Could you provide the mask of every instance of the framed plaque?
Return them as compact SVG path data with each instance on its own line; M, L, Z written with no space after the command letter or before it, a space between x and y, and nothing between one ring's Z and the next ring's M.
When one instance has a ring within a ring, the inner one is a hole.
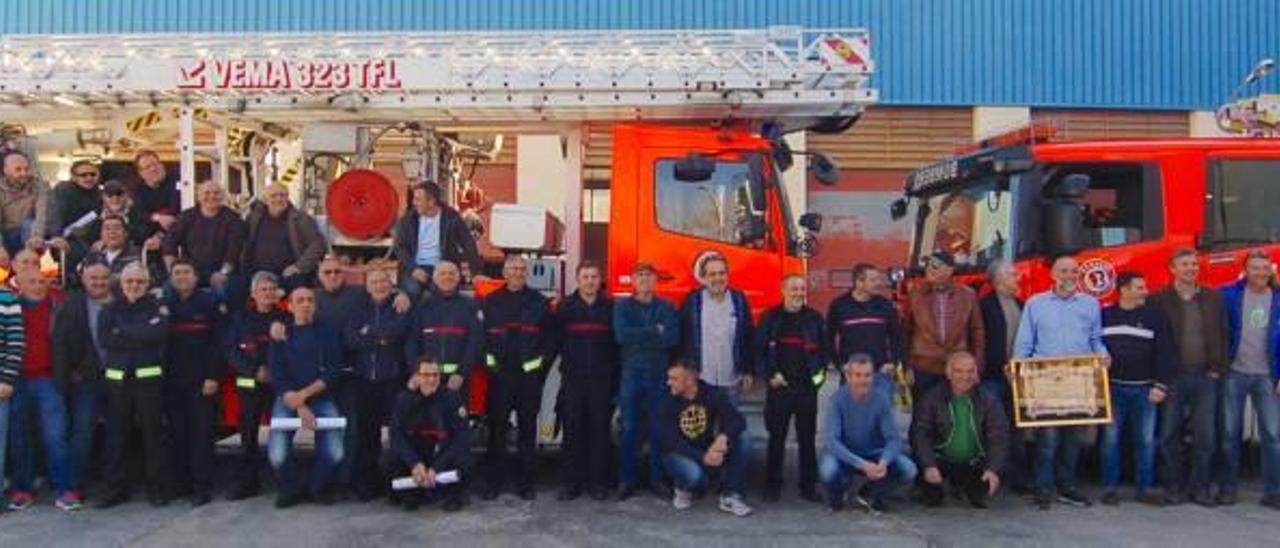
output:
M1098 355L1083 355L1046 358L1028 358L1011 360L1010 374L1014 408L1015 426L1022 428L1109 424L1112 420L1112 412L1108 370L1103 357Z

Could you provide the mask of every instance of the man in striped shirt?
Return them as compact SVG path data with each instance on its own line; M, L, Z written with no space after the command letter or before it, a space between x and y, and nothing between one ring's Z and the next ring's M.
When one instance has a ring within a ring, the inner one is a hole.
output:
M7 447L10 401L21 369L25 343L21 303L17 295L0 285L0 488L4 487L5 458L7 451Z
M1134 458L1136 500L1147 504L1162 505L1165 497L1155 489L1155 430L1158 404L1163 401L1177 372L1169 318L1158 308L1146 305L1147 289L1146 281L1139 272L1122 272L1117 278L1118 302L1102 311L1103 339L1112 360L1110 366L1110 385L1113 407L1113 421L1104 431L1102 449L1104 494L1101 501L1106 505L1118 504L1120 499L1116 491L1122 472L1120 438L1126 427L1132 429Z

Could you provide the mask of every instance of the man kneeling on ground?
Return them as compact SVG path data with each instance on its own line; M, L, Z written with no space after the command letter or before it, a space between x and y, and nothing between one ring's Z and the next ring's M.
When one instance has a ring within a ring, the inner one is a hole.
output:
M418 358L409 389L400 393L395 402L389 434L392 449L384 455L382 464L388 486L396 478L410 476L418 488L392 493L391 502L403 504L406 510L416 510L429 490L445 498L443 509L448 512L460 510L465 504L464 482L470 471L470 428L467 409L457 391L442 388L441 365L435 356L428 354ZM458 476L459 481L444 484L437 479L439 475L450 471Z
M886 511L885 495L897 484L909 484L917 476L917 467L903 452L904 441L893 419L891 403L886 395L872 390L875 368L868 354L854 354L842 369L847 382L830 396L824 426L824 454L819 465L819 474L826 488L829 506L836 512L844 507L847 493L853 492L858 504L867 510Z
M1006 461L1009 445L1006 416L998 400L986 391L976 390L978 378L976 362L972 354L963 351L951 354L946 361L946 377L949 383L933 388L917 408L913 421L915 427L912 440L915 454L924 473L923 495L925 504L931 507L941 506L945 495L944 481L962 491L972 506L986 509L988 497L994 495L1000 485L999 473Z
M741 517L750 514L752 510L743 500L748 460L745 419L724 393L699 379L699 368L696 362L683 358L675 361L668 369L667 382L671 394L660 402L655 429L658 433L660 450L666 471L675 484L673 506L678 510L686 510L692 505L693 490L705 488L710 471L721 468L722 495L719 500L719 509Z

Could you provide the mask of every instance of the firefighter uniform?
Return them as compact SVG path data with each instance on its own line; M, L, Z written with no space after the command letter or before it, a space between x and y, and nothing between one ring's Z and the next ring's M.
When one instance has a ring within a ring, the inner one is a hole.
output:
M259 478L261 463L260 445L258 435L261 418L273 398L273 393L269 383L261 383L254 377L259 367L267 367L268 351L270 344L269 329L272 322L290 323L290 316L283 311L275 310L264 313L251 308L236 312L227 326L224 338L227 359L234 369L236 394L239 402L238 430L243 450L237 472L237 484L230 497L233 501L253 496L259 492Z
M412 369L421 355L431 352L441 363L441 372L445 380L454 373L468 379L471 366L479 362L484 342L483 327L480 320L479 308L474 300L458 293L447 295L437 293L417 306L413 314L405 345L405 362Z
M99 319L99 339L105 355L104 376L106 380L109 404L106 447L106 463L108 494L98 505L105 507L124 502L129 494L128 469L137 456L130 454L130 434L136 429L141 433L145 459L148 497L154 506L166 503L168 497L162 443L163 421L163 386L165 345L168 334L168 314L160 300L149 294L132 303L119 296L102 310Z
M757 355L761 357L762 367L759 375L768 387L765 408L765 421L769 436L766 465L768 498L775 498L782 486L782 468L790 423L794 416L799 450L799 488L803 497L815 500L816 464L815 444L818 389L824 381L828 357L825 345L826 337L823 317L815 310L806 306L792 313L780 305L764 313L757 335ZM778 387L767 384L778 375L785 381L785 385Z
M470 474L471 456L470 428L467 410L460 395L442 387L427 397L417 390L402 391L395 400L389 433L391 450L382 459L385 483L389 486L393 479L410 475L415 466L422 464L438 473L456 471L462 481L438 487L445 500L445 510L452 511L461 508L465 495L465 485ZM393 494L393 501L404 501L412 510L422 498L421 490L405 494Z
M528 286L517 292L504 287L487 296L482 307L487 337L486 363L491 372L487 412L489 433L487 457L489 486L484 495L488 499L495 498L502 484L509 417L512 410L516 411L518 433L517 437L518 463L515 469L520 497L533 499L532 481L536 462L535 447L537 432L537 420L545 371L544 360L549 350L549 315L546 298Z
M381 427L388 419L397 394L404 387L405 377L402 362L405 333L410 317L408 312L400 313L395 310L391 296L379 304L367 295L351 313L343 333L343 339L355 366L358 398L356 417L358 434L353 466L356 491L361 500L369 500L386 490L380 488L381 478L379 459L382 450Z
M208 500L212 485L214 446L214 430L218 394L203 395L204 381L221 381L225 371L225 361L221 353L209 351L218 347L224 309L209 290L198 289L185 300L170 288L165 297L165 305L169 312L169 334L166 357L165 394L165 411L168 427L170 456L174 485L180 495L190 490L193 501Z
M558 397L557 410L564 426L563 474L566 479L564 498L572 498L585 488L598 498L602 497L608 481L610 454L610 408L618 371L617 350L612 326L613 303L601 294L590 304L576 292L566 298L553 314L553 351L560 355L561 388Z

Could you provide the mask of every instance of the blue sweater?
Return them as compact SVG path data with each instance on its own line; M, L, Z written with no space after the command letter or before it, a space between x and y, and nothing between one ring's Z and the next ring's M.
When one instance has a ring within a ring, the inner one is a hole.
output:
M620 346L622 368L640 368L658 375L664 375L672 352L679 342L680 324L675 308L668 302L655 296L649 304L643 304L632 298L624 298L617 301L614 307L614 334ZM660 323L663 327L660 334L657 327Z
M883 394L873 391L861 401L855 400L847 387L841 387L830 396L824 423L824 451L844 464L856 467L867 461L891 463L902 452L903 442L892 416L890 401Z
M327 386L333 386L341 360L341 339L336 332L322 324L313 323L305 326L291 325L288 329L288 338L285 342L272 341L269 352L269 366L275 393L280 396L290 391L297 391L305 388L317 380L323 380ZM327 398L328 390L319 394L317 398Z

